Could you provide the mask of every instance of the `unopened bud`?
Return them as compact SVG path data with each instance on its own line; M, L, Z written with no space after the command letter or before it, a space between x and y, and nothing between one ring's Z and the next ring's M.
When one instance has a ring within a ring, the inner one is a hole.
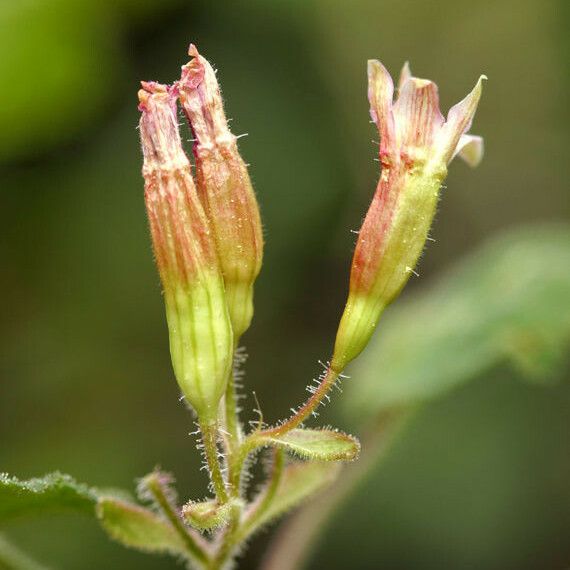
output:
M154 83L144 83L139 95L141 116L140 131L144 157L145 199L156 260L163 286L169 332L171 357L176 378L185 397L203 420L211 420L216 417L218 403L224 392L232 362L233 338L226 304L223 281L218 265L214 242L208 222L194 185L189 161L182 148L176 116L176 96L170 88Z
M191 501L184 505L182 509L182 516L189 525L201 531L211 531L226 525L231 517L232 511L240 502L235 499L233 499L225 503L221 504L215 500L209 500L198 502Z
M373 60L368 63L369 95L371 115L379 130L381 173L377 189L359 234L353 259L348 300L339 326L332 363L333 369L341 370L362 351L368 342L385 307L396 298L414 270L427 238L435 212L441 185L447 174L447 165L457 153L472 166L476 166L482 157L482 138L465 134L470 127L481 95L483 75L471 93L451 109L446 121L440 112L437 87L433 82L413 77L407 65L403 68L397 100L393 102L394 87L391 77L380 62Z
M236 342L249 326L253 315L253 284L261 268L263 244L262 229L258 206L246 166L238 151L236 138L228 128L219 87L215 73L208 61L199 54L192 44L188 53L194 58L182 68L182 74L178 86L181 104L187 117L194 136L194 150L196 169L196 184L214 234L219 261L225 284L227 301Z

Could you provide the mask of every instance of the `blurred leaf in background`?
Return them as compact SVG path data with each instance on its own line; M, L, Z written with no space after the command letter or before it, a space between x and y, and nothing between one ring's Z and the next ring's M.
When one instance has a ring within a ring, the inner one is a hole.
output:
M0 50L4 55L0 62L0 75L5 82L0 109L0 161L24 158L42 153L63 142L67 142L102 113L102 108L108 104L124 75L125 59L120 49L117 25L110 12L102 2L63 0L24 0L20 2L3 2L0 6Z
M424 402L492 369L504 361L510 361L522 372L522 376L540 382L559 377L561 367L566 364L570 343L570 227L530 226L495 239L460 263L421 294L391 308L381 324L379 333L352 370L357 380L350 385L343 403L349 407L351 416L359 421L385 409Z
M0 535L0 567L4 570L49 570L46 566L38 563L32 559L26 554L9 542L4 536Z

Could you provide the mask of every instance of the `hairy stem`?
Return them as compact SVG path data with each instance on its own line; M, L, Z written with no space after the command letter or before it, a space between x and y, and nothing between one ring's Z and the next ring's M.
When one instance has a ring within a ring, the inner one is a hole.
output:
M238 519L234 519L226 531L220 543L220 545L209 566L209 570L217 570L223 567L231 558L235 550L243 541L247 539L250 533L254 530L259 519L271 505L279 487L281 480L285 461L283 450L275 449L274 454L272 472L264 492L260 497L258 501L252 505L250 511L242 523Z
M218 435L217 423L207 423L200 423L200 428L202 435L202 440L204 447L204 451L212 484L217 498L222 503L227 502L229 497L227 492L223 475L218 455L217 439Z
M258 521L265 513L271 505L279 488L282 478L285 461L285 452L281 449L274 449L274 456L271 477L267 484L266 488L258 502L254 503L244 522L239 530L239 533L236 539L238 543L246 539L255 528Z
M282 423L274 427L252 434L255 438L274 437L278 437L297 427L307 419L312 414L313 414L325 398L330 390L338 379L342 371L336 371L329 365L323 378L317 389L291 417Z
M321 382L316 390L294 414L290 418L276 426L262 430L257 430L249 434L234 451L230 459L230 482L232 488L239 487L240 479L244 464L249 454L258 448L267 445L267 441L271 438L280 436L297 427L313 414L322 402L328 395L328 393L338 379L343 370L335 370L329 365Z
M346 466L342 476L327 491L291 517L278 532L262 560L261 570L301 570L306 564L321 534L325 531L332 516L344 503L370 473L380 460L385 458L399 435L407 424L411 414L408 409L387 412L367 430L368 434L363 440L363 452L358 462Z
M184 525L175 507L170 501L158 477L149 476L146 480L146 487L151 494L155 502L162 512L170 522L183 540L188 552L190 559L198 562L202 567L209 563L210 557L207 551L207 545L200 536Z
M229 376L225 394L224 407L224 416L228 454L230 458L234 455L241 442L241 430L239 422L234 376L232 371ZM228 460L229 474L230 483L234 478L232 472L232 462Z

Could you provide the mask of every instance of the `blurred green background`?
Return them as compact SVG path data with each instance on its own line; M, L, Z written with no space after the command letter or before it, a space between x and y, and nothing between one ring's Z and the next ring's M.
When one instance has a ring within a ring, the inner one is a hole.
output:
M437 81L444 110L468 92L481 72L489 76L472 132L485 136L487 157L475 172L457 161L452 166L434 230L435 238L400 303L405 305L424 285L487 238L510 227L548 220L569 222L569 7L563 0L437 0L232 0L5 0L0 3L0 178L4 218L1 242L3 317L0 324L0 470L25 478L59 469L93 485L132 488L132 481L158 465L176 474L183 497L203 497L206 483L194 445L192 418L180 403L170 366L160 289L151 254L143 202L136 94L139 79L169 82L177 77L190 40L217 66L234 132L250 134L240 142L261 203L266 235L266 262L258 283L255 324L245 340L250 358L247 366L245 412L250 414L255 389L268 420L276 420L303 396L306 383L320 370L316 359L327 359L345 295L354 229L358 228L377 180L376 132L369 123L365 70L366 58L380 58L395 75L406 58L417 75ZM499 365L423 410L385 464L328 530L310 568L401 569L564 569L570 562L570 383L562 381L550 387L521 383L511 369ZM110 542L93 521L70 515L13 522L6 530L9 537L51 568L88 570L177 568L175 561L141 555ZM358 424L336 399L323 418L349 428ZM254 540L241 567L255 568L270 532Z

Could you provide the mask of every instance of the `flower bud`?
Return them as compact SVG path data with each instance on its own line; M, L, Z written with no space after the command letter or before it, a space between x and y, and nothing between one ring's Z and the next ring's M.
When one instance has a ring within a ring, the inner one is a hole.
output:
M331 365L335 370L341 370L363 350L370 338L384 308L396 298L414 270L427 238L436 208L441 185L446 176L448 163L459 153L471 166L476 166L482 157L482 138L464 134L470 127L481 93L483 75L469 95L450 110L446 121L440 112L437 87L433 82L413 77L406 63L402 72L397 100L393 102L393 80L380 62L373 60L368 63L369 97L372 118L379 130L381 174L374 197L359 233L352 264L348 300L338 329L333 359Z
M215 73L208 61L201 56L192 44L188 53L194 58L182 68L182 74L178 86L181 103L193 133L197 188L212 227L221 269L224 279L228 306L236 342L249 326L253 315L253 285L261 267L263 243L262 228L258 206L246 166L238 151L236 138L228 128L219 87Z
M139 90L140 130L144 158L145 200L156 261L163 286L169 332L171 357L176 378L185 397L197 412L201 420L212 420L216 417L218 403L224 392L232 362L233 338L226 303L223 282L208 221L196 191L192 177L190 163L182 148L176 116L176 96L170 88L154 83L143 83L143 89Z

